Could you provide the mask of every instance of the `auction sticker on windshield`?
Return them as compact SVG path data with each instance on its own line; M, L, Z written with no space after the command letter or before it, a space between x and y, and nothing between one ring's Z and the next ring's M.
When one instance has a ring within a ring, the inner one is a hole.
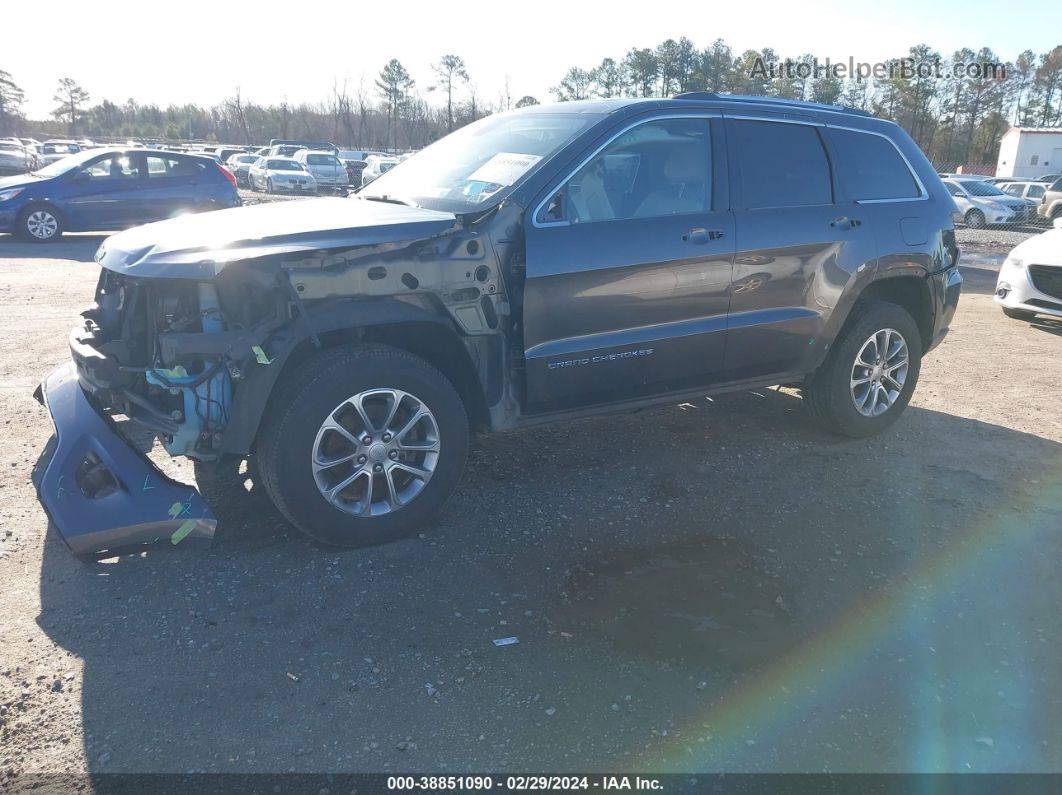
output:
M471 181L479 181L498 184L504 186L511 185L543 158L538 155L502 152L496 154L467 178Z

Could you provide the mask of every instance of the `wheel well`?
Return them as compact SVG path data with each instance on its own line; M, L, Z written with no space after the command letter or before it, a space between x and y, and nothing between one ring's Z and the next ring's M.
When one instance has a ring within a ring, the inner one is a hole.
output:
M902 276L883 279L872 283L866 287L859 297L859 301L880 300L896 304L907 310L915 320L921 333L924 351L931 341L933 329L932 302L928 284L924 279L913 276Z
M29 203L20 210L17 217L20 221L35 209L41 208L45 208L52 212L61 222L65 223L65 217L60 209L47 200L37 200Z
M431 364L450 380L465 405L471 427L479 429L488 427L489 415L482 387L467 350L455 333L438 323L428 321L420 322L407 322L331 330L320 334L321 347L325 349L341 345L368 342L390 345L418 356ZM314 353L314 343L307 338L296 347L288 358L288 364L301 361Z

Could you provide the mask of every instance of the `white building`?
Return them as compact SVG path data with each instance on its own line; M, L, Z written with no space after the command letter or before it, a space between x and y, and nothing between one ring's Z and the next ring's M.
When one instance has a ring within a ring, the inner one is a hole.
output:
M997 163L996 176L1026 179L1035 178L1051 173L1062 173L1062 128L1011 127L1004 135L1002 139Z

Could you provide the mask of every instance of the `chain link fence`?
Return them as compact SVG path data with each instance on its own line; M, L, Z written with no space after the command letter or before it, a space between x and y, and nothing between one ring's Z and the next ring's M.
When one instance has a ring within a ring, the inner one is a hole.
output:
M1046 171L1033 177L1011 177L995 176L995 164L972 164L934 163L937 170L958 208L956 218L957 236L961 244L990 245L1014 245L1051 227L1054 220L1062 217L1062 173Z

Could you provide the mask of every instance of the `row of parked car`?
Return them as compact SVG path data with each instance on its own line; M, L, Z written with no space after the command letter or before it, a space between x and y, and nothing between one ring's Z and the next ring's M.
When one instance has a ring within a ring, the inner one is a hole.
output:
M1046 174L1036 179L1022 180L1009 177L995 177L991 178L975 175L941 173L941 177L946 188L953 197L966 224L972 228L1005 225L1024 225L1034 223L1049 223L1058 218L1062 218L1062 174Z
M54 240L65 231L113 230L160 220L186 213L237 206L241 203L238 186L275 193L315 194L324 188L345 193L373 180L403 159L367 150L341 150L329 142L271 141L270 145L249 151L241 146L192 149L188 147L146 148L143 143L131 141L121 146L97 146L89 141L49 141L42 144L18 139L0 139L1 152L13 152L12 176L0 178L0 232L14 232L36 241Z
M70 155L82 151L90 142L66 140L50 140L43 143L33 138L10 138L0 138L0 174L17 174L35 170Z
M301 146L294 144L278 144L250 153L233 153L224 163L234 173L240 186L269 193L315 193L322 189L337 190L344 193L367 184L399 162L400 158L390 156L384 153L359 150L341 150L331 145Z

